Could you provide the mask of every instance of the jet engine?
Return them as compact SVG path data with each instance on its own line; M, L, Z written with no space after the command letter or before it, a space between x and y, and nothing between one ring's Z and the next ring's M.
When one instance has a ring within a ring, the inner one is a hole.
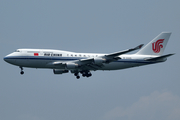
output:
M78 67L78 64L72 63L66 63L66 68L69 69L74 69Z
M101 64L106 62L106 60L102 58L94 58L94 63L97 64Z
M68 73L70 71L66 70L58 69L53 69L53 73L55 74L59 74Z

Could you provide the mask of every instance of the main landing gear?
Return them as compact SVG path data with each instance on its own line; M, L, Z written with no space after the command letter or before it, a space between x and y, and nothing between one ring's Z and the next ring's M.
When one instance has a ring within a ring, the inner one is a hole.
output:
M20 74L23 75L24 74L23 67L20 67L21 71Z
M82 71L81 73L83 77L91 77L92 75L90 71Z
M74 74L78 80L80 78L79 73L74 73Z
M89 71L81 71L80 73L81 73L83 77L88 77L92 76L91 72ZM79 72L75 73L74 72L74 77L75 75L78 80L80 78L79 74Z

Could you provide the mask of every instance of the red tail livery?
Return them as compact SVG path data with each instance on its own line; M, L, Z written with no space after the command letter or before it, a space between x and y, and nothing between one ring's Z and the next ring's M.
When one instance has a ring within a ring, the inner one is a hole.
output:
M155 53L159 53L161 49L162 47L163 49L163 45L160 43L163 43L164 39L161 39L157 40L157 41L152 43L152 49L154 52Z

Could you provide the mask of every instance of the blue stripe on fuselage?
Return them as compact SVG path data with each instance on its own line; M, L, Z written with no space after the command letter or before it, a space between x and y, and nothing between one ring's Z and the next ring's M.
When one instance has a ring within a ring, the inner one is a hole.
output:
M10 59L19 60L17 59L21 60L25 59L25 60L29 59L30 60L48 60L57 61L55 60L59 61L57 60L62 61L70 61L83 59L87 59L88 58L80 57L52 57L38 56L13 56L15 57L11 56L7 56L9 57L4 57L4 61L6 58L7 60ZM141 60L135 59L137 60L131 59L121 59L117 61L112 61L115 62L119 62L134 63L142 63L151 64L156 63L158 62L154 62Z

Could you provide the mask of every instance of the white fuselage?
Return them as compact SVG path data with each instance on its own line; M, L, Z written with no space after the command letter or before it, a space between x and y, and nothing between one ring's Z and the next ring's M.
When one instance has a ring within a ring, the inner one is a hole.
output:
M3 58L5 59L4 60L9 63L20 67L21 70L20 74L22 75L24 74L23 67L38 68L44 68L53 69L53 73L56 74L61 74L68 73L69 71L75 75L78 80L80 78L79 74L82 74L83 77L88 77L92 76L92 75L91 71L102 70L116 70L128 68L145 65L157 63L166 61L167 57L174 55L175 54L171 54L163 55L163 52L165 48L171 34L170 32L162 32L156 37L143 47L141 47L145 44L141 44L136 47L125 50L112 53L108 54L88 53L78 53L66 51L59 50L45 49L19 49ZM133 54L127 54L127 53L140 49L137 53Z
M64 51L59 50L43 49L19 49L14 52L8 55L4 58L5 61L11 64L16 65L21 67L40 68L60 69L68 69L63 66L56 66L52 64L53 62L58 61L63 63L64 62L70 62L76 60L91 58L97 58L102 56L106 54L87 53L79 53ZM118 56L122 59L112 62L108 63L103 63L103 67L97 70L115 70L122 69L139 66L150 64L157 63L157 62L146 61L145 59L157 57L158 56L146 55L141 55L133 54L129 55L126 54Z

